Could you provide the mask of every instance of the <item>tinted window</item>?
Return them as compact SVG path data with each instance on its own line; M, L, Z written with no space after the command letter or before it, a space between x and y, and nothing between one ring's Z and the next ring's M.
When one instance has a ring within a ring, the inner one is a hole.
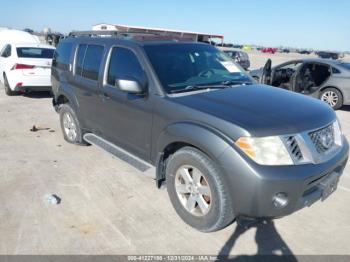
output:
M82 75L83 67L83 61L85 56L86 48L87 50L87 45L85 44L81 45L79 45L76 57L75 66L75 74L80 75Z
M99 69L101 64L103 53L103 46L92 45L88 45L85 55L84 61L83 64L83 69L82 76L89 79L94 80L98 80Z
M11 45L6 45L3 49L1 55L1 56L6 58L7 57L11 56Z
M332 67L332 73L335 74L340 74L341 73L340 70L339 70L336 68Z
M54 49L44 48L40 48L24 47L20 47L22 48L17 48L17 53L18 57L23 58L43 58L52 59L53 57Z
M107 80L108 84L113 85L114 87L116 79L133 79L141 81L144 79L144 72L135 54L131 50L123 48L113 48L110 61Z
M59 67L57 68L68 70L69 68L69 63L72 51L73 44L71 43L60 43L55 51L53 56L53 60L52 65L55 67Z

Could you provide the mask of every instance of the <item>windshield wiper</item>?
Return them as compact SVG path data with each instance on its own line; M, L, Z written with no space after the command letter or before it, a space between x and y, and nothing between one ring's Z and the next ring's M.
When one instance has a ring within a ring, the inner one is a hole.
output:
M227 80L220 83L221 84L225 86L243 85L249 85L253 84L252 82L248 81L231 80L230 80Z
M190 85L184 88L180 89L175 89L170 91L170 93L176 93L187 92L199 90L212 89L222 89L227 88L227 86L222 84L218 85L217 84L215 85Z

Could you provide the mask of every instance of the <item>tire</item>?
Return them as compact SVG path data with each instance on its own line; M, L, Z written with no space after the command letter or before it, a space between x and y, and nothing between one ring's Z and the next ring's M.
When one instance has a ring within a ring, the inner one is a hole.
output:
M177 213L187 224L196 229L203 232L211 232L220 230L230 224L234 219L232 201L227 186L219 169L215 163L210 158L200 151L191 147L184 147L173 154L169 159L166 170L167 191L172 204ZM185 181L183 174L184 172L192 178L192 186ZM193 188L188 190L188 186ZM192 208L186 208L187 205Z
M18 92L14 91L12 91L9 85L6 75L4 75L4 87L6 95L10 96L14 96L19 94Z
M334 88L325 88L320 94L320 100L325 102L329 105L335 110L340 109L343 105L343 98L342 94L338 89Z
M87 145L87 144L83 139L83 133L79 122L75 112L74 111L69 104L64 104L60 105L59 110L60 122L63 135L65 140L70 143L80 145Z

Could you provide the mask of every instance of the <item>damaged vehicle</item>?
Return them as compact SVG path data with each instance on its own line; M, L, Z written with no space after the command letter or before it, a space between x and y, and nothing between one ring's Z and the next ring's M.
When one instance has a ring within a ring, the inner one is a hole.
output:
M334 112L330 107L318 100L277 88L258 84L233 60L213 46L174 36L113 31L109 37L104 37L106 31L75 32L60 42L55 52L52 66L53 105L58 113L64 139L69 143L82 145L91 144L99 147L129 164L144 174L154 176L158 188L165 182L171 204L179 216L189 225L203 232L212 232L225 228L235 220L284 217L317 201L327 199L335 190L348 158L349 146ZM119 179L118 170L114 179Z
M321 100L327 103L335 110L340 108L344 105L350 105L350 63L339 61L320 59L305 59L289 61L273 67L270 58L262 69L253 70L249 73L254 79L261 83L278 87L295 92L305 94Z

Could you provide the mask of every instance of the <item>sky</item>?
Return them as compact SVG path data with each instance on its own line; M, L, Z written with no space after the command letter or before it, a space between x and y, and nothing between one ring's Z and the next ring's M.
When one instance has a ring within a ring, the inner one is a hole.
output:
M350 51L350 0L344 0L244 0L175 0L171 1L151 0L101 0L97 1L83 0L63 0L55 1L33 0L29 1L21 0L1 0L0 27L4 26L18 29L31 28L40 32L44 27L49 27L54 31L65 33L75 30L90 30L92 25L103 22L139 26L168 28L217 34L223 34L226 42L241 44L252 44L275 47L281 46L327 50Z

